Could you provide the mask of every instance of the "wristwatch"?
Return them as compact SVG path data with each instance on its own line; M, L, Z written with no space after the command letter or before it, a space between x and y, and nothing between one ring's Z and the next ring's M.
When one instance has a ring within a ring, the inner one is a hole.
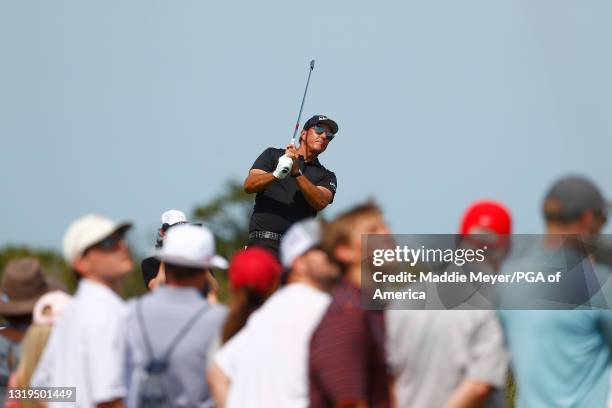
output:
M304 174L303 173L301 169L299 167L298 170L295 174L291 174L290 173L291 177L295 178L300 176Z

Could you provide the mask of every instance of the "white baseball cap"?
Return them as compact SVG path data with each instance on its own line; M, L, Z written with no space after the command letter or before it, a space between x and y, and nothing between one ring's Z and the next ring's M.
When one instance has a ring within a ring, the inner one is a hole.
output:
M283 236L280 245L281 262L285 268L290 268L296 258L300 257L309 250L320 245L322 237L321 224L316 218L310 218L293 224Z
M187 218L182 211L178 210L171 209L171 210L166 211L162 214L161 219L161 224L168 224L168 227L178 223L187 223Z
M181 266L192 267L213 267L227 270L228 264L227 260L215 253L215 243L213 235L207 228L200 226L185 224L169 229L165 237L163 247L156 249L154 253L155 257L162 261Z
M63 239L63 254L66 261L71 266L77 258L81 256L86 249L108 237L118 230L125 229L129 229L132 225L127 222L117 222L98 214L88 214L72 222L65 233Z

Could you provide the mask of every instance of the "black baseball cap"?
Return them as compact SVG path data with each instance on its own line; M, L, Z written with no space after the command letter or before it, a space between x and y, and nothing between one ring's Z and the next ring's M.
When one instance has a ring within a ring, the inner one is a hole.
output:
M609 205L606 201L598 188L589 180L580 176L567 176L555 182L546 195L543 207L545 218L549 220L569 221L579 218L584 211L591 210L605 219L607 218Z
M335 134L338 132L339 128L336 122L324 115L315 115L307 120L304 125L303 130L307 130L314 126L318 124L327 124L330 128L333 134Z

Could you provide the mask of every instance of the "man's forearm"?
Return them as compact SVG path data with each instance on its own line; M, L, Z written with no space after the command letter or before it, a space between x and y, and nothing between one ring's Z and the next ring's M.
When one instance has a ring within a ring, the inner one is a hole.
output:
M295 178L298 187L303 194L308 204L316 210L319 211L323 209L328 205L330 201L330 197L323 192L309 180L303 175L301 175Z
M225 407L229 390L230 381L229 379L217 364L213 364L208 371L207 380L210 390L216 405L219 408L223 408Z
M271 172L264 172L260 173L249 173L243 184L244 190L247 194L257 193L264 189L273 183L277 180Z

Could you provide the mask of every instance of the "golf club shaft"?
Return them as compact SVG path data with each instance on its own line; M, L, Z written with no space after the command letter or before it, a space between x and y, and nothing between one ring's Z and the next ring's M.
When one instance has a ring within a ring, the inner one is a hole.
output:
M302 112L304 105L311 76L315 64L315 60L311 60L310 63L310 67L308 76L304 93L299 111L297 120L294 131L293 136L291 140L291 142L295 147L296 140L296 136L298 131L300 119L301 119Z

